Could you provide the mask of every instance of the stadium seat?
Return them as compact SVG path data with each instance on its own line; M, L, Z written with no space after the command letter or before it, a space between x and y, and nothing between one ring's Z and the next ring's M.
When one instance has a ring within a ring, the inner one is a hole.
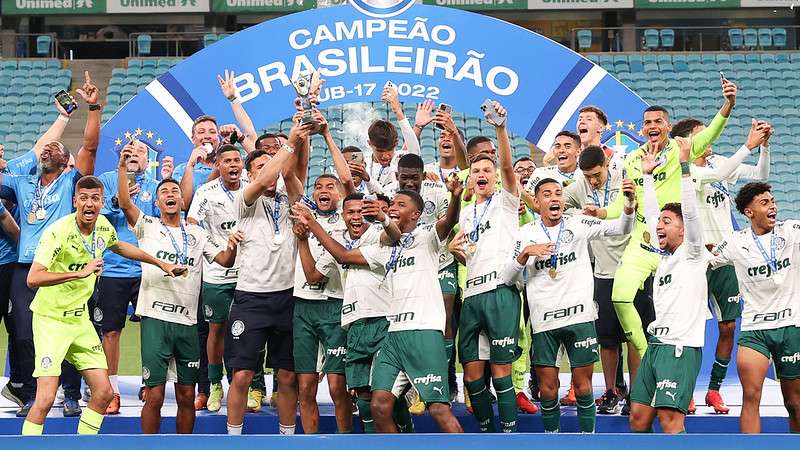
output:
M39 35L36 40L37 55L42 56L46 56L50 55L50 51L52 42L52 37L49 35Z
M743 30L744 42L744 46L749 47L753 47L753 48L758 46L758 30L751 28L746 28Z
M670 29L661 29L660 32L661 46L665 48L671 48L674 46L675 36L674 30Z
M577 32L578 43L580 49L589 49L592 45L592 31L587 29L578 29Z
M645 47L649 49L654 49L659 47L659 34L658 30L654 29L646 29L644 35L645 33Z
M772 46L772 30L769 28L759 28L757 32L758 34L758 45L763 48Z
M772 28L772 42L773 46L777 48L781 48L786 47L787 43L787 34L786 29L782 28Z
M733 28L728 30L729 43L732 48L738 48L744 46L743 30L737 28Z
M137 47L139 55L150 55L151 51L152 37L148 34L140 34L137 38Z
M57 60L51 59L46 62L46 67L49 68L56 69L60 69L61 67L61 65L59 61Z
M129 59L128 62L127 66L128 68L135 67L141 67L142 61L141 59Z
M205 34L203 38L203 43L204 47L208 47L214 43L218 40L218 36L216 34L210 33L209 34Z

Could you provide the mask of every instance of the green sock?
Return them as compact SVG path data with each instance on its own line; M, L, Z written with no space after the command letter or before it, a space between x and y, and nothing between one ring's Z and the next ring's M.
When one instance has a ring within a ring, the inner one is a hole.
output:
M357 407L358 407L359 415L363 425L364 433L369 434L375 433L376 431L374 423L371 412L370 404L369 400L358 397L356 401Z
M543 399L541 401L541 408L545 433L555 433L560 431L560 405L558 399L547 400Z
M709 385L708 390L719 390L724 379L727 373L728 366L730 362L729 358L727 359L716 356L712 367Z
M397 428L400 433L413 433L414 427L412 417L409 411L409 406L405 399L405 396L402 396L396 400L393 411L393 415Z
M516 396L511 375L500 378L493 378L493 385L497 394L499 419L502 433L509 433L517 431L517 413Z
M99 433L104 416L88 407L83 409L78 425L77 432L79 434L97 434Z
M22 431L21 435L41 435L43 432L43 424L39 425L31 422L26 419L23 424Z
M487 432L492 433L496 432L496 427L494 421L494 413L491 404L491 399L486 381L482 378L474 381L465 383L465 388L469 394L474 415L478 421L481 432Z
M622 347L620 344L618 354L618 362L617 366L616 375L615 385L619 387L625 386L626 384L624 376L623 365L623 354Z
M596 404L592 394L576 396L577 404L577 412L579 427L579 431L582 433L595 433L596 413Z
M209 380L212 384L216 384L221 382L223 374L223 364L208 364L208 376Z
M452 338L445 338L444 340L445 344L445 348L447 361L450 361L453 355L454 349L454 339Z
M632 301L626 302L620 302L612 299L612 303L616 312L618 319L628 341L631 342L639 354L642 359L647 349L647 341L642 326L641 318Z

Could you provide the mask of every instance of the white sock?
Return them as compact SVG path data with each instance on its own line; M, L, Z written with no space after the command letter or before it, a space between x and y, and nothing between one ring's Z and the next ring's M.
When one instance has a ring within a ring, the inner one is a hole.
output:
M227 434L230 435L241 435L242 433L243 424L233 425L229 423L227 423Z
M112 387L113 392L117 394L121 394L120 393L118 382L118 375L109 375L109 379Z
M279 434L282 435L294 435L295 431L296 425L288 425L279 424Z

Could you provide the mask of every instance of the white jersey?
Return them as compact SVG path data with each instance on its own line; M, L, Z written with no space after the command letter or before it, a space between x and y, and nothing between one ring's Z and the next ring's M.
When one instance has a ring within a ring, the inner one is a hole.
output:
M363 318L384 317L391 313L391 284L384 281L386 272L383 264L373 262L369 267L338 264L329 252L324 252L316 264L316 269L326 277L338 276L341 280L344 292L341 316L341 324L343 328L355 321ZM349 249L362 248L379 244L383 229L381 225L373 225L356 241L351 240L347 231L336 232L331 235L338 242Z
M719 243L733 232L732 199L732 188L740 178L752 178L747 176L747 172L744 168L755 168L751 166L739 166L726 178L721 178L718 171L719 165L729 158L713 155L708 158L706 166L691 165L691 174L696 188L699 212L705 238L708 243Z
M296 262L294 278L294 287L293 296L307 300L326 300L330 297L340 299L342 298L342 292L341 283L338 275L332 276L325 280L320 281L319 283L309 284L306 279L301 260L298 255ZM315 218L329 235L346 229L346 225L341 218L341 214L337 211L329 215L323 215L316 211L311 212ZM314 260L319 260L321 256L327 253L313 234L308 236L308 243L311 254Z
M673 254L662 255L653 282L653 299L655 319L647 328L647 332L665 344L702 348L704 346L705 322L708 317L708 288L706 272L711 255L703 245L693 245L685 240Z
M244 237L238 248L238 260L241 267L236 289L242 291L256 293L277 292L293 288L295 261L297 257L296 241L289 216L290 205L288 197L280 188L274 197L259 196L252 205L248 206L244 201L242 188L235 197L234 203L238 216L238 229L242 231Z
M424 170L426 174L431 173L436 174L438 178L439 183L446 183L446 178L450 177L453 173L457 174L462 170L456 166L452 168L441 168L439 161L435 161L424 166Z
M597 309L594 300L594 282L589 250L589 241L597 239L606 239L622 232L619 228L620 220L606 221L583 215L576 215L563 218L559 225L545 228L541 221L526 224L520 229L515 246L515 257L530 244L557 243L557 253L551 256L529 258L525 268L527 296L533 332L538 333L581 323L594 321L597 317Z
M418 225L423 225L434 224L445 215L449 205L451 196L445 185L441 183L424 180L420 186L419 193L424 202L423 211L418 221ZM454 262L454 258L445 245L440 253L439 258L439 268L442 269ZM394 182L385 188L386 196L393 197L399 189L398 183Z
M230 234L235 232L238 218L233 203L234 196L238 191L228 191L219 178L218 178L200 186L194 196L187 217L194 219L219 243L226 243ZM203 265L203 281L212 284L219 284L236 283L238 276L238 261L232 268L225 268L213 262ZM247 185L247 181L242 179L239 190L243 189Z
M568 186L564 190L566 209L574 208L581 211L585 206L595 206L599 208L605 208L613 202L621 192L622 184L622 173L621 166L616 164L609 166L607 182L599 189L595 190L581 173L578 180ZM591 254L594 258L594 276L603 279L612 279L629 240L629 235L625 235L590 241Z
M162 261L172 264L180 264L186 266L188 270L187 275L176 277L166 276L159 268L150 264L142 264L142 275L136 310L137 315L185 325L194 325L197 321L197 312L202 276L203 259L209 264L224 248L216 243L213 237L198 225L183 224L184 233L180 227L166 227L160 219L141 214L132 229L138 241L138 247L150 255ZM180 255L185 255L186 259L182 261Z
M570 173L563 172L556 166L548 166L546 167L540 167L535 169L528 181L527 185L525 186L525 190L533 194L536 185L542 180L546 178L552 178L566 187L576 181L578 176L581 176L581 172L576 168L576 170Z
M462 208L459 221L460 229L468 236L477 232L478 237L475 252L467 252L466 267L467 271L464 298L491 291L504 282L501 278L501 270L513 255L513 237L517 235L519 228L519 220L518 216L519 198L502 188L486 201L480 204L474 203ZM468 240L468 251L470 245Z
M382 188L384 188L396 180L397 165L401 156L407 152L395 151L392 159L389 165L385 167L378 163L371 157L365 158L366 169L369 174L371 180L375 180Z
M374 245L361 248L361 253L372 267L383 265L385 267L394 261L393 268L389 269L387 277L391 284L391 312L387 318L390 323L388 332L412 330L437 330L444 333L446 311L438 279L438 254L445 241L439 239L435 225L417 226L413 232L403 235L400 241L392 246Z
M741 326L742 331L773 329L788 326L800 326L800 221L790 220L777 223L772 232L755 238L751 228L734 232L726 239L717 245L715 249L716 257L711 261L714 267L729 264L734 266L744 303ZM773 242L775 249L775 265L767 264L772 252ZM756 242L756 238L761 243L761 250Z

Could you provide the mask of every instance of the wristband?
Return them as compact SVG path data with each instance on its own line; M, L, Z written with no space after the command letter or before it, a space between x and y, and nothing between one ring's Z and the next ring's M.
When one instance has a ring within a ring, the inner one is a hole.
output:
M66 123L68 123L70 119L69 116L59 115L57 119L58 120L62 121Z
M239 104L241 103L241 99L237 97L231 100L230 101L231 104Z
M382 226L384 229L389 227L391 224L391 220L386 214L384 217L384 220L380 222Z
M288 153L293 154L295 151L292 147L285 143L283 143L280 148Z
M690 163L688 162L680 162L681 170L682 175L686 175L690 174Z
M233 102L238 97L234 94L230 94L232 95L225 97L231 102Z
M102 106L99 104L90 104L89 107L89 111L97 111L102 109Z

